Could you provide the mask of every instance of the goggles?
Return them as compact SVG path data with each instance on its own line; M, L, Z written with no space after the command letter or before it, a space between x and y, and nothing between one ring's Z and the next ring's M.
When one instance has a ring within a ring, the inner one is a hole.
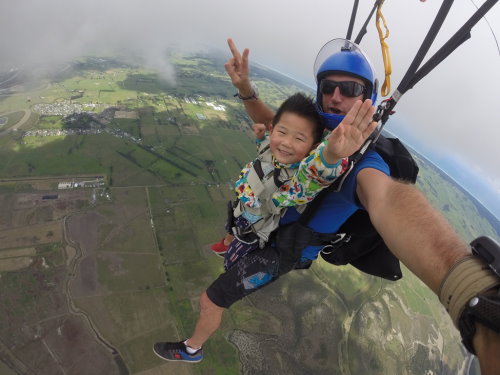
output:
M357 82L351 81L338 81L323 79L320 83L320 92L325 95L329 95L333 94L336 88L338 87L341 95L348 97L356 97L364 94L366 90L365 86Z

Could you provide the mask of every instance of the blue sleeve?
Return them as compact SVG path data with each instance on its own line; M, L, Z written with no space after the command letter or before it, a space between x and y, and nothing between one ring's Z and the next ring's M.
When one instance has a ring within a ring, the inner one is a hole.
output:
M341 190L337 194L344 195L346 199L356 205L356 209L364 209L359 202L356 194L357 182L356 178L360 171L366 168L372 168L380 171L387 175L390 175L390 170L387 164L378 153L372 150L368 150L365 156L355 166L353 170L347 178L343 185ZM344 219L338 226L339 228L355 210Z

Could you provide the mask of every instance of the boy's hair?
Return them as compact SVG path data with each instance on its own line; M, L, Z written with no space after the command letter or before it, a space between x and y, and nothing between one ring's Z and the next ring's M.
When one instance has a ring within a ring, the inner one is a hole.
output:
M324 131L324 127L321 118L316 109L313 99L302 93L296 93L285 100L278 109L273 119L272 124L274 127L280 120L282 114L286 112L293 113L308 120L314 124L313 133L314 142L316 143L321 141Z

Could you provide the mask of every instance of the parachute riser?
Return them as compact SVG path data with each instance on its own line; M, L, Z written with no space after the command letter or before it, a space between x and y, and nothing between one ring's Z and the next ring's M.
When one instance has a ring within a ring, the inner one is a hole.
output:
M393 109L403 94L410 89L456 49L460 45L470 38L470 32L472 28L499 0L487 0L453 36L421 67L419 67L435 39L454 1L455 0L444 0L428 32L408 69L399 85L390 98L380 103L373 117L373 120L381 123L360 149L352 157L355 163L361 158L369 147L377 141L390 115L394 113ZM356 39L355 43L358 45L366 31L366 27L374 12L381 4L385 0L376 0L373 9ZM356 0L351 17L347 40L349 40L351 35L353 25L358 5Z
M425 63L422 67L418 68L427 53L447 15L454 0L445 0L442 5L432 25L414 59L399 85L390 98L384 101L378 106L377 111L373 117L374 121L381 122L369 140L373 143L377 139L381 132L390 115L394 113L393 109L403 94L409 90L455 50L459 46L471 37L470 33L472 28L499 0L487 0L453 36Z
M471 37L471 30L499 0L487 0L451 38L422 66L417 71L413 71L412 76L407 77L407 80L403 79L398 88L401 93L407 92L411 88L431 71L457 48Z
M371 10L367 18L358 33L354 41L355 44L359 45L362 39L367 32L367 27L372 17L376 10L380 7L384 0L375 0L374 5ZM356 17L358 6L358 0L355 0L352 11L347 34L346 39L351 40L352 33Z
M380 123L363 145L356 153L351 156L351 160L355 163L361 159L366 151L373 144L377 141L379 137L382 132L383 128L388 120L390 115L394 113L393 109L397 103L397 100L400 96L398 92L396 91L391 98L385 100L379 104L375 113L373 117L373 121Z

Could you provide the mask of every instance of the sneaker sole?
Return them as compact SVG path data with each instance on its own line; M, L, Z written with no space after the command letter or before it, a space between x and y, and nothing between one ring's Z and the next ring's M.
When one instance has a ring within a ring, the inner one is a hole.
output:
M227 251L223 252L218 252L211 250L212 253L220 257L224 258Z
M166 358L157 353L153 347L153 352L160 358L167 361L178 362L195 363L201 362L203 358L196 360L175 359L172 359Z

